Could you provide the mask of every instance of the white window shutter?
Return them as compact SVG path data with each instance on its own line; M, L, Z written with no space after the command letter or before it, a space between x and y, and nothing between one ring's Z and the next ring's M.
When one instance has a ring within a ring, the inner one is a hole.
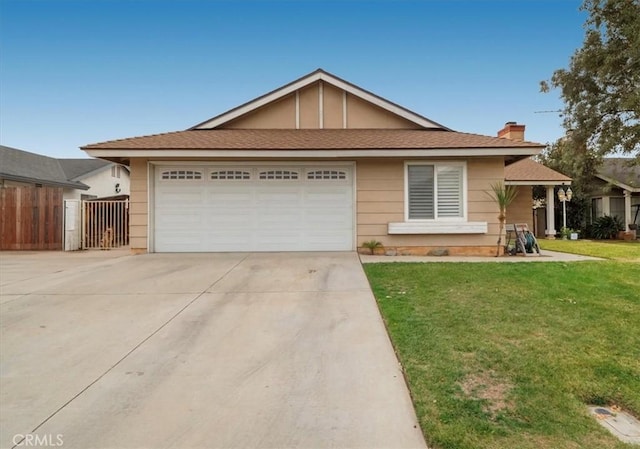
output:
M434 209L434 166L430 165L410 165L408 168L408 199L409 219L431 219L435 218Z
M463 194L462 190L463 182L463 171L462 167L454 166L439 166L437 169L437 209L439 218L450 217L463 217L463 212L462 208L463 200Z

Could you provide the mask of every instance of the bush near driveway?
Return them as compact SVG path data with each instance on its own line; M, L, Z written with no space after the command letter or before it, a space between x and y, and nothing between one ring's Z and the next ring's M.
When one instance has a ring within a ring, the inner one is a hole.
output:
M640 417L640 265L604 261L568 263L419 263L367 264L365 269L407 378L421 426L430 447L463 449L490 448L620 448L631 447L620 442L586 414L586 404L618 405Z

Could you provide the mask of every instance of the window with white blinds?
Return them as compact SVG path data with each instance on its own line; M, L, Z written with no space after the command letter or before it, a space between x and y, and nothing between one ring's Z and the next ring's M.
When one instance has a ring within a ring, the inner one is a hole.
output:
M463 197L462 187L463 181L463 170L461 166L437 166L437 216L440 218L463 217L462 197Z
M435 191L435 173L434 166L430 165L408 165L408 183L409 219L435 219L434 197Z
M463 194L464 174L464 167L460 165L434 164L408 164L407 169L407 193L408 203L407 207L408 219L413 220L464 218Z

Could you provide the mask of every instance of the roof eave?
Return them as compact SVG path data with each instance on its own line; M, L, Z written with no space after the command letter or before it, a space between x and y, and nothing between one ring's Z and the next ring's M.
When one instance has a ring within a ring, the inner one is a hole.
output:
M87 190L91 187L79 182L75 183L61 182L63 181L45 180L41 179L9 174L0 173L0 179L5 179L20 182L39 184L58 187L71 188L81 190Z
M123 157L127 158L144 157L174 157L178 158L191 157L216 157L235 158L256 157L268 159L273 158L327 158L380 157L390 158L405 157L472 157L495 156L528 156L537 154L541 151L541 147L508 147L480 148L476 147L454 148L406 148L392 149L386 148L324 149L182 149L175 148L171 149L129 149L125 148L117 149L85 148L86 153L94 157L105 158Z
M571 178L567 180L505 180L505 185L523 186L527 186L544 185L548 186L565 185L571 185L572 181Z
M627 184L621 182L614 179L601 174L596 174L596 177L606 182L616 186L624 190L627 190L633 192L640 192L640 187L633 187Z

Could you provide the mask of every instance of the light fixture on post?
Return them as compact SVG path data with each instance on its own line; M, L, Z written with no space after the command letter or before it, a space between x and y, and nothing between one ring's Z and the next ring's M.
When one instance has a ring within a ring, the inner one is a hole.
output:
M561 186L558 192L558 198L561 203L562 203L563 207L563 230L567 229L566 228L566 202L567 202L571 201L572 197L572 190L568 186L566 192Z

